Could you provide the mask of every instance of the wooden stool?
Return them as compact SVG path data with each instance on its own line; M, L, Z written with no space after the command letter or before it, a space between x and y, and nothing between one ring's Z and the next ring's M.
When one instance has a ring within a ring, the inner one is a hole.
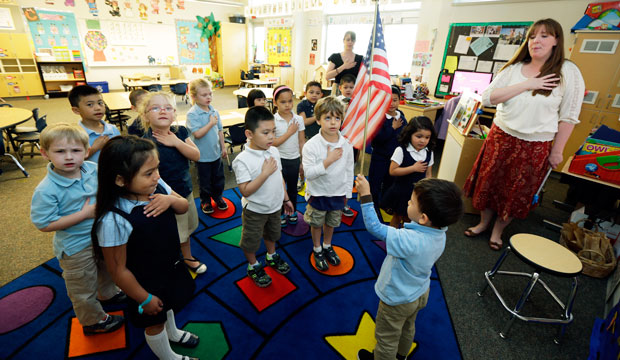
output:
M489 285L506 310L512 315L500 333L501 338L506 338L515 318L528 322L534 322L554 324L560 325L554 341L558 345L565 331L566 326L573 321L572 307L577 289L577 276L582 270L582 264L575 254L557 243L542 237L530 234L517 234L511 237L509 244L496 263L491 271L485 272L486 281L482 289L477 294L482 297L484 292ZM537 282L539 282L560 307L563 312L560 318L542 318L525 316L519 313ZM522 276L531 278L514 308L508 306L494 285L493 280L496 274ZM566 305L551 290L539 276L543 272L560 277L573 278L570 293ZM532 274L521 272L503 271L499 270L506 257L512 252L527 265L533 266L535 270Z

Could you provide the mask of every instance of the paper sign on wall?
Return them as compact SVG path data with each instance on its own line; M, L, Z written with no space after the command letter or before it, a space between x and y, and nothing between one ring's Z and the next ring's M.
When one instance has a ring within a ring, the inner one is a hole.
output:
M466 54L467 54L472 38L471 36L459 35L454 51L455 53Z

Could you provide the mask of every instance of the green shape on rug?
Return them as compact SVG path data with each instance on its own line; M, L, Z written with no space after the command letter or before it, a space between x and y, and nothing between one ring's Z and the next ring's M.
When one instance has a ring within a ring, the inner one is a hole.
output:
M212 235L212 239L227 244L237 247L239 247L239 242L241 238L242 230L242 226L239 226L226 231L213 236Z
M200 338L200 342L196 348L190 349L176 345L170 345L175 353L193 357L197 357L203 360L218 360L223 359L230 350L230 345L227 340L221 323L195 323L189 322L183 329L196 335Z

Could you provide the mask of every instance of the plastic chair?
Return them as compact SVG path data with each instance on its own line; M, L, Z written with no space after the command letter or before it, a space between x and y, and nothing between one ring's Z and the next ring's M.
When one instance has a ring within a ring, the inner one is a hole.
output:
M129 91L129 87L125 84L125 79L123 75L120 75L121 83L123 87L125 92Z
M19 145L17 152L19 158L22 159L24 155L30 155L31 159L35 155L40 155L40 133L47 127L46 116L48 115L43 115L42 117L38 117L38 111L37 113L37 117L35 121L36 131L27 133L21 133L16 135L13 139L15 143ZM24 154L24 147L30 144L30 152ZM35 146L38 150L38 152L34 152Z
M127 126L126 125L126 121L130 120L130 116L121 114L121 112L120 111L116 112L116 111L113 113L106 104L105 110L106 120L110 123L114 125L118 126L121 132L123 131L123 125Z
M5 152L4 141L4 140L3 136L0 136L0 158L4 157L5 156L9 157L22 172L23 173L25 177L29 177L28 173L18 160L12 154L8 153ZM0 168L0 173L1 175L2 171Z
M34 127L32 126L18 126L11 130L11 132L15 134L30 133L36 132L38 131L36 125ZM33 119L36 121L39 117L39 108L34 108L32 111L33 115Z
M229 146L230 153L232 154L235 146L241 145L241 150L243 150L247 140L245 133L245 124L238 124L232 126L227 129L228 134L225 137L225 141Z
M237 95L238 107L239 108L244 108L248 107L247 98L243 96L239 95Z
M162 85L156 84L148 86L147 90L150 92L154 92L161 91L162 89Z
M176 83L178 84L171 85L170 88L173 93L173 94L182 96L182 101L183 99L187 105L188 101L188 97L187 92L188 86L187 88L187 83Z

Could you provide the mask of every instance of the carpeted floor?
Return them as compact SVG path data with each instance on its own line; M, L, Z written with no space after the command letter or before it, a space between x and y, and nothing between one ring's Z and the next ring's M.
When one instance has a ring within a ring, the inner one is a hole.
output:
M302 221L284 228L278 251L293 269L286 277L269 270L274 282L267 288L257 288L245 275L245 258L238 246L241 224L240 196L237 189L229 189L224 193L230 204L229 210L208 216L200 213L200 226L192 236L193 253L209 265L207 273L196 278L197 289L193 299L177 317L177 324L200 335L202 343L194 350L179 349L179 353L197 356L203 359L294 359L356 359L357 349L374 347L374 319L378 304L374 284L385 254L385 244L372 238L365 230L357 201L350 203L356 212L355 218L343 218L343 224L336 230L333 243L342 260L341 264L325 273L318 272L311 258L312 245L308 226ZM94 359L113 359L120 358L149 359L155 357L145 343L142 331L129 324L114 333L87 338L82 335L65 292L57 261L53 259L0 288L0 314L7 315L0 325L0 358L31 359L87 356ZM420 312L417 322L416 344L413 350L415 359L460 359L461 355L438 276L435 270L432 276L430 298L427 308ZM298 210L303 214L305 207L303 198L299 197ZM259 253L262 260L265 250L262 245ZM122 306L110 309L122 312Z

